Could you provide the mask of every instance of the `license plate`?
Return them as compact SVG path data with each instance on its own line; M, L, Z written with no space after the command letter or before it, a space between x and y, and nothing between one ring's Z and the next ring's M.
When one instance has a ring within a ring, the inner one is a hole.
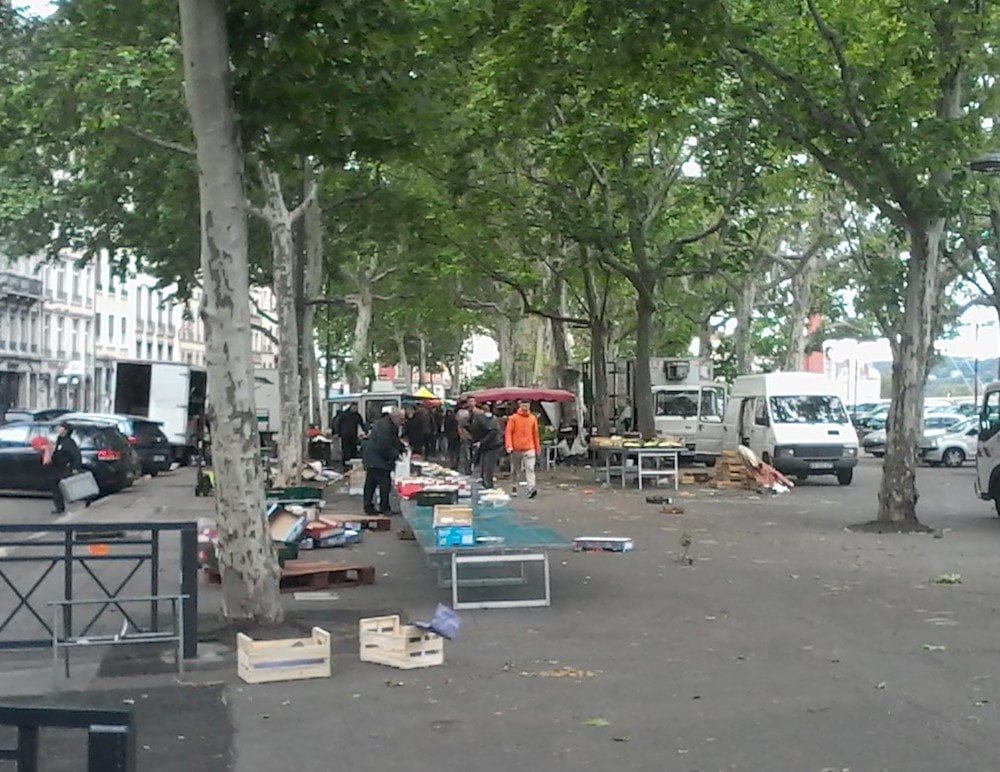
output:
M834 465L832 462L810 462L809 467L812 469L832 469Z
M163 455L154 455L153 460L155 462L161 462L166 461L166 457Z

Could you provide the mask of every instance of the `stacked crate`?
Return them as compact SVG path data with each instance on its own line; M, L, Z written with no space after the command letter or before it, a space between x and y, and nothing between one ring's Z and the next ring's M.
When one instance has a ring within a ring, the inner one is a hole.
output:
M745 464L740 454L734 451L724 450L715 465L715 475L714 488L719 489L748 489L753 487L754 479L752 474Z

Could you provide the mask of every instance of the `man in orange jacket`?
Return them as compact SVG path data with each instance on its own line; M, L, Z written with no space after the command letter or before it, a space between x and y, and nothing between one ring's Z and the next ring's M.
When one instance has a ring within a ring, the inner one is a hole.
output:
M505 448L511 456L511 467L513 494L517 494L519 476L523 475L529 492L529 498L534 498L537 494L535 472L536 459L540 454L540 446L538 420L530 411L530 401L521 401L515 414L508 418L505 429Z

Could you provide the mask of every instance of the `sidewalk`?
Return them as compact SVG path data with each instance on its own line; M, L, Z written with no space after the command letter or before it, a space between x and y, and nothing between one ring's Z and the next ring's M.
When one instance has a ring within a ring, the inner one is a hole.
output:
M212 641L212 621L205 619L205 657L180 684L163 661L158 675L122 675L121 651L101 653L96 668L74 685L86 691L43 699L105 706L135 699L142 770L412 770L437 769L652 770L992 769L999 745L994 645L1000 626L991 595L999 577L1000 523L972 498L970 471L921 470L922 504L927 524L951 529L942 540L924 536L879 537L843 531L845 525L871 518L878 469L865 465L852 488L810 483L776 499L703 491L679 497L684 515L664 515L635 491L608 490L575 480L562 490L545 473L538 500L517 502L524 515L572 536L602 534L631 536L637 543L633 554L554 554L552 608L464 612L460 637L446 645L445 666L404 672L358 661L356 624L359 617L401 612L409 618L426 618L445 594L437 589L417 546L390 533L370 532L356 549L330 552L329 560L357 559L378 566L376 585L338 590L336 601L301 603L286 595L288 618L276 635L303 634L316 623L335 636L332 678L251 686L237 680L229 632ZM144 496L161 508L156 517L192 518L212 503L181 495L181 475L152 482ZM929 579L945 571L962 573L962 585L935 585ZM43 665L37 672L34 694L45 694L51 674ZM209 617L215 592L202 586L202 611ZM680 560L682 536L690 537L692 564ZM136 517L109 510L100 517Z

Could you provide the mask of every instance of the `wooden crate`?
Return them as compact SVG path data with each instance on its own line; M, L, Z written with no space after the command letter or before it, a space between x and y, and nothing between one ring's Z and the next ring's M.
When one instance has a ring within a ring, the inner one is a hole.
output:
M314 626L311 638L256 641L241 632L237 637L238 676L246 682L252 684L325 677L331 676L331 635L323 629Z
M401 669L412 669L429 667L444 664L444 639L435 633L423 630L412 625L402 625L398 615L371 618L364 618L359 621L359 656L362 661L371 662Z

